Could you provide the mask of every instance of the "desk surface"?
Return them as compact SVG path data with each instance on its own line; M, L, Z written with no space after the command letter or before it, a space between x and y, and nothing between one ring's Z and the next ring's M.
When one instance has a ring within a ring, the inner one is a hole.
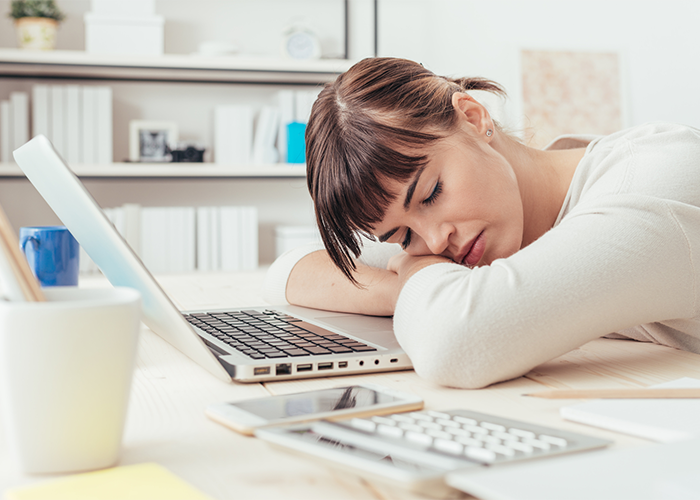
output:
M418 378L413 371L257 384L229 384L216 379L145 327L142 331L120 465L157 462L215 499L265 499L282 497L286 499L413 499L424 498L378 483L370 483L355 476L272 448L256 439L239 435L208 419L202 412L209 403L364 382L372 382L414 393L424 398L426 409L466 408L581 432L614 440L617 448L649 445L650 442L565 421L559 417L559 408L572 401L522 397L524 393L549 388L623 388L647 386L687 376L700 378L700 356L657 345L620 340L597 340L536 368L523 377L480 390L461 390L439 387ZM184 309L233 306L240 307L264 304L261 293L264 271L247 273L162 276L158 280L179 306ZM5 441L0 439L0 489L45 481L47 477L22 475L11 461ZM104 279L81 279L81 286L105 286Z

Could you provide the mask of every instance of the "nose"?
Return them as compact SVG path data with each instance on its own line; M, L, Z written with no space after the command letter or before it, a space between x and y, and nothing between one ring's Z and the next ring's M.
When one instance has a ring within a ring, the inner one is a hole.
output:
M450 237L453 232L453 228L451 225L442 223L434 223L432 224L427 224L425 230L421 232L425 235L424 238L425 243L432 254L437 255L442 255L447 251L449 244Z

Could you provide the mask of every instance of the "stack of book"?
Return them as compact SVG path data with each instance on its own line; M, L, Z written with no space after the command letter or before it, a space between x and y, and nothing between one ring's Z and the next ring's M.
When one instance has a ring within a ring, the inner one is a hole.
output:
M112 115L112 88L107 86L49 85L35 85L32 90L32 136L43 134L50 140L58 152L71 164L107 164L113 162Z
M8 100L0 101L0 162L12 162L12 151L16 149L29 140L29 98L27 93L23 92L11 92Z
M214 150L215 162L219 164L235 165L286 163L293 159L288 152L304 150L303 133L301 137L301 144L289 144L289 124L305 125L308 120L312 105L321 89L316 90L284 90L277 93L277 105L263 106L257 114L257 120L255 111L251 105L226 105L216 106L214 112Z
M197 271L238 271L255 270L258 266L258 224L256 207L142 207L136 204L126 204L120 207L103 209L106 215L151 273L180 273ZM80 267L81 273L93 273L100 271L85 252L81 249Z

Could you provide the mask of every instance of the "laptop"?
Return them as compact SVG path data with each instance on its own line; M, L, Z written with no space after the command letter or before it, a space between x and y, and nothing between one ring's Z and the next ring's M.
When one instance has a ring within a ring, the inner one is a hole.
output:
M81 182L59 155L46 137L38 135L13 152L16 162L30 181L87 253L113 285L131 287L139 290L142 296L142 318L146 326L218 378L230 381L255 382L412 369L411 362L395 340L392 318L340 313L287 305L248 307L243 310L213 310L179 311L165 293L136 254L111 223Z

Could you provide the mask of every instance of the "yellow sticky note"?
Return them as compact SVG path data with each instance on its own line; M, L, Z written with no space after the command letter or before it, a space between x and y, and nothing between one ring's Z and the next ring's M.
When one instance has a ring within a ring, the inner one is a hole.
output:
M6 500L213 500L160 465L153 463L144 463L79 474L36 485L6 490Z

